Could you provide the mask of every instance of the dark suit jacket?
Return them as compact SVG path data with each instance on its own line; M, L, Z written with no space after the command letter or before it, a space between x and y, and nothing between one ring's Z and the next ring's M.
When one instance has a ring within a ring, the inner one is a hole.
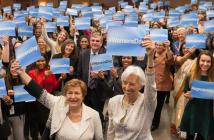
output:
M88 84L89 68L90 59L91 49L84 49L81 53L79 57L78 70L78 77L82 80L87 84ZM98 54L102 54L106 52L106 50L103 46L99 51Z

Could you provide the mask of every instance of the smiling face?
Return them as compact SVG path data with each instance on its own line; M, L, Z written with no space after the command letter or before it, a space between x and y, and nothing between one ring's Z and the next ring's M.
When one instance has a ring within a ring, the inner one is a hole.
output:
M83 98L84 99L82 91L80 87L78 86L74 86L76 87L71 87L67 90L65 94L66 100L69 105L70 109L75 109L80 108L83 102Z
M125 68L132 64L132 57L130 56L123 56L122 59L122 64L124 68Z
M58 36L58 41L61 42L65 41L65 40L67 37L66 33L63 31L61 31Z
M66 45L65 48L65 54L68 55L69 55L73 52L74 48L74 44L72 43L70 43Z
M97 35L96 36L92 36L90 40L90 45L93 52L95 52L99 51L99 50L102 46L102 37Z
M140 83L141 83L139 77L135 75L132 74L128 76L122 81L122 87L123 91L126 96L138 96L138 94L140 90L142 87Z
M87 38L82 38L80 41L80 47L83 49L88 48L89 44L89 42Z
M45 58L42 58L38 60L37 59L36 64L37 68L40 69L40 70L45 68L46 66L46 62Z
M202 54L199 60L199 66L202 72L204 73L208 73L209 68L210 70L211 64L211 57L207 55L203 54Z

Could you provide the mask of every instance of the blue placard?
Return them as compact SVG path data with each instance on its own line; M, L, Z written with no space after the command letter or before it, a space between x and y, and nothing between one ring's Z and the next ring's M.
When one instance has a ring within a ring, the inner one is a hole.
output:
M76 8L67 8L66 13L73 16L77 16L78 14L78 9Z
M150 34L152 41L156 42L157 43L162 43L167 40L168 40L168 30L166 29L150 29Z
M197 4L197 0L191 0L191 4Z
M206 39L205 35L201 34L193 34L189 35L186 35L186 39L185 42L186 42L185 46L188 48L196 47L197 48L205 48L206 44Z
M171 28L171 27L175 27L180 25L180 21L179 18L169 18L167 21L167 26Z
M47 2L47 7L53 7L53 3L49 2L48 4Z
M153 13L147 13L149 14L144 14L143 17L143 21L153 21Z
M102 6L93 6L91 7L93 12L96 11L102 11Z
M18 35L21 36L32 37L33 35L33 28L34 27L30 26L24 25L26 26L22 26L18 28Z
M81 17L83 18L76 18L75 21L75 28L78 30L86 30L90 28L90 22L91 24L90 19L91 18L85 17Z
M125 14L123 13L115 13L113 16L113 20L122 20L120 21L124 20L125 16Z
M210 10L206 11L206 13L207 17L211 18L214 17L214 10Z
M148 9L148 6L146 5L140 5L139 8L139 12L146 13Z
M57 26L69 26L69 17L67 16L61 16L57 17Z
M161 11L163 12L154 12L153 16L154 14L154 18L156 18L160 19L165 17L165 11Z
M4 21L0 22L0 36L15 36L15 26L16 26L14 22L10 21Z
M57 17L61 16L60 10L57 8L52 8L53 16L53 17Z
M49 32L56 32L57 28L56 27L56 22L46 22L45 27L46 31Z
M7 93L4 79L2 78L0 78L0 98L1 98L6 95L7 95Z
M98 55L91 55L90 60L91 71L95 72L102 71L100 70L104 71L109 70L113 67L113 63L112 56L107 54L100 54Z
M128 5L128 2L121 2L120 4L121 8L125 8L126 5Z
M21 4L19 3L14 3L13 5L13 9L18 10L22 9L21 8Z
M173 9L170 9L169 14L169 16L180 16L182 14L180 12Z
M15 49L16 58L19 62L21 65L21 66L25 68L27 66L40 59L41 57L40 50L39 50L37 42L35 36L32 37L23 43L22 44L21 46Z
M111 27L120 27L124 24L123 23L122 21L108 21L106 25L106 28L109 29Z
M151 9L155 9L157 7L157 3L151 3L150 6Z
M93 12L91 11L81 11L82 17L88 17L92 18L93 16Z
M181 16L180 25L185 27L192 26L196 28L198 28L198 20L197 15L193 14L187 14L189 15L185 15Z
M31 7L27 7L27 11L29 12L33 9L35 9L35 6L29 6Z
M36 8L32 8L29 12L30 15L34 17L38 17L38 10L40 9Z
M14 102L29 102L36 101L36 98L32 96L24 89L24 85L21 85L17 86L13 86L14 94L15 92L14 97Z
M67 2L68 4L67 0L63 1L60 1L60 6L68 7L67 6Z
M183 13L188 9L184 6L178 6L180 7L176 7L175 10L181 13Z
M133 27L137 27L138 25L138 17L126 17L125 20L124 25L126 26Z
M112 16L106 16L100 19L100 25L102 28L106 28L108 22L111 21L112 21Z
M11 13L11 11L12 11L10 6L6 6L8 7L4 7L3 10L4 13Z
M149 25L147 24L139 24L138 27L138 29L140 36L144 37L144 36L149 34Z
M25 21L25 17L21 17L16 19L15 18L14 22L17 28L18 27L25 26L26 25Z
M145 48L143 48L140 44L143 37L143 36L140 35L140 32L139 32L137 27L126 27L122 26L120 27L113 27L109 28L107 35L107 53L112 55L127 56L144 56L145 54Z
M48 20L52 20L52 16L53 16L52 12L52 8L50 7L39 7L38 13L38 17L43 17Z
M15 19L19 18L23 18L28 15L25 14L21 11L15 11L14 13L14 17Z
M210 33L214 32L214 20L212 20L204 22L204 32L206 33Z
M110 7L109 10L113 12L111 13L115 13L116 12L116 8L114 7Z
M70 73L70 59L68 58L54 58L56 59L51 59L49 65L50 63L50 70L51 70L53 74Z
M192 82L191 93L191 97L195 98L206 99L214 100L214 83L212 82L208 82L196 80L193 80Z

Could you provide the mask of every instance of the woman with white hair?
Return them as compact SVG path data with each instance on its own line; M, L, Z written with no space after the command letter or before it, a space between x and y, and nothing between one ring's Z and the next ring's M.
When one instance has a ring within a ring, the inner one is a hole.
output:
M154 64L153 60L154 56L154 43L150 40L143 41L143 46L146 46L147 56L148 54L148 59L146 71L146 75L140 67L134 66L128 66L122 74L121 78L122 82L122 88L125 95L117 95L110 99L108 107L109 119L109 123L107 135L107 139L110 140L116 139L119 140L152 140L151 132L150 130L153 117L157 102L156 97L157 93L156 89L155 78ZM144 94L140 93L140 89L144 86Z

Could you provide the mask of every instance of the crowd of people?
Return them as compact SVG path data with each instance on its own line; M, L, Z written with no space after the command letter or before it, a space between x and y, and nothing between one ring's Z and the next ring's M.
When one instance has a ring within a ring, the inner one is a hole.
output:
M112 11L112 21L118 21L114 19L114 13L123 13L127 16L131 16L123 9L134 9L138 17L138 24L143 24L148 25L150 29L168 29L168 39L160 43L154 42L149 34L142 37L141 46L145 48L146 52L145 56L112 56L113 62L113 66L110 70L97 72L91 71L90 58L95 55L108 53L108 45L107 38L108 32L107 28L101 26L100 20L92 17L90 29L86 30L77 30L75 27L75 18L84 16L80 9L77 15L70 15L64 10L59 14L69 16L69 26L58 26L56 32L47 32L45 26L48 20L43 17L35 17L29 14L25 18L26 25L33 26L33 34L35 37L42 57L24 69L16 58L16 48L20 47L30 37L15 35L17 36L1 36L0 57L2 64L0 75L5 82L7 93L0 100L0 140L38 140L40 135L42 140L71 140L75 139L84 140L100 140L104 139L111 140L153 140L151 132L163 128L159 127L161 117L161 113L164 103L168 103L170 95L173 103L172 119L167 121L171 122L170 132L179 139L188 140L214 140L214 99L202 99L191 97L191 88L193 80L214 82L214 36L213 32L205 33L204 26L205 22L213 20L214 16L208 18L206 10L214 10L213 5L200 10L199 6L207 2L187 4L184 10L180 13L179 17L185 14L193 13L197 14L198 23L197 27L191 25L187 26L177 25L172 27L167 23L170 16L170 10L175 9L169 6L167 2L157 1L149 1L135 2L130 5L122 6L125 3L120 1L115 11ZM70 61L69 73L54 74L50 69L49 62L55 58L68 58ZM25 90L31 95L35 97L37 101L29 102L15 102L14 97L15 93L13 87L19 85L24 85ZM205 48L201 49L194 46L190 47L186 46L186 36L192 34L204 34L206 38ZM146 12L142 12L139 7L143 5L147 6L149 12L165 12L165 17L158 20L145 21L145 16ZM16 18L14 14L17 11L13 9L9 12L1 11L2 21L12 21ZM103 17L107 13L108 9L102 6ZM52 22L56 22L56 17L53 16Z

